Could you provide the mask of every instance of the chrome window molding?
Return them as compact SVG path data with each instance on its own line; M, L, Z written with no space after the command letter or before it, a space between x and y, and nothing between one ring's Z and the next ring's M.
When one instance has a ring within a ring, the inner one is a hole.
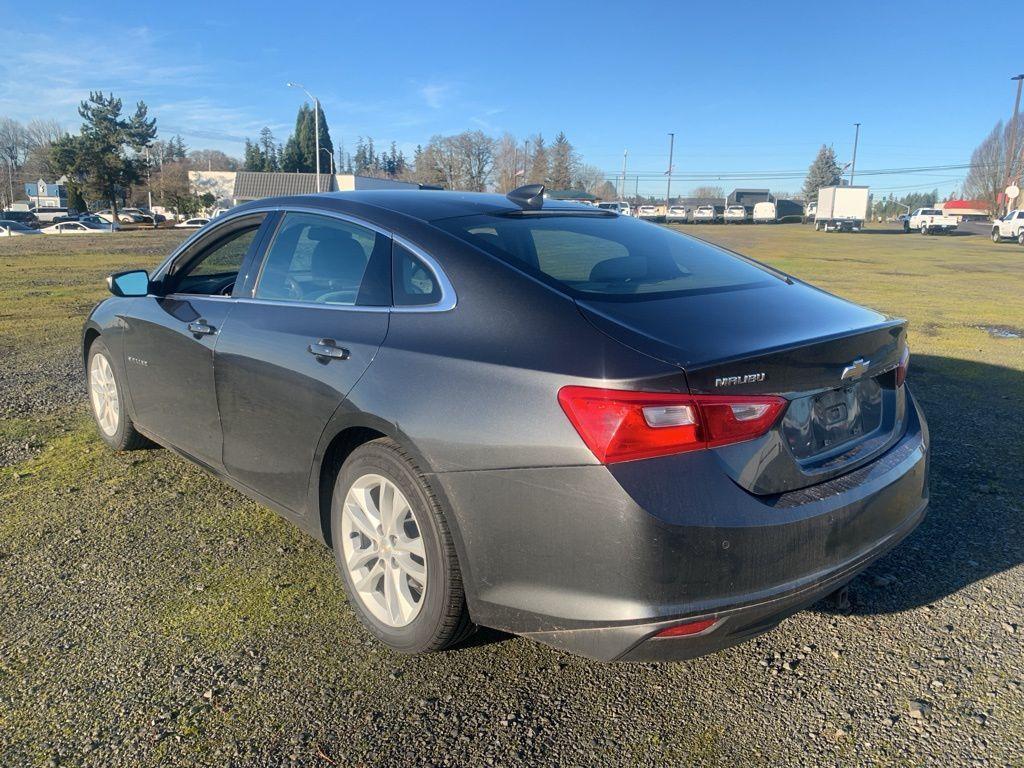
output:
M228 300L280 306L319 307L355 311L414 313L444 312L455 308L457 304L457 295L449 279L437 261L421 248L404 237L376 224L346 213L307 206L286 206L275 205L255 207L232 213L226 213L215 219L217 228L234 219L257 213L294 212L331 217L369 229L389 238L406 248L424 263L434 276L441 290L441 300L431 305L388 306L366 306L258 299L253 296L219 297ZM180 255L200 238L214 231L214 226L207 225L190 236L160 265L151 278L154 282L161 278ZM210 296L199 294L169 294L166 298L192 296ZM254 294L259 282L258 277L252 288ZM264 265L262 261L259 266L261 274ZM262 255L266 255L269 245Z

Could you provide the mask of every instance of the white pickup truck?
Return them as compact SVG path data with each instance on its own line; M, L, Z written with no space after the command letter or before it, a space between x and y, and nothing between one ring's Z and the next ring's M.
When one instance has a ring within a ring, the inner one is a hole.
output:
M1024 209L1016 209L1011 211L1001 218L993 220L991 235L992 241L997 243L1005 239L1014 239L1024 246Z
M904 231L918 231L922 236L942 232L951 232L956 230L958 226L958 218L943 214L941 210L934 208L918 208L904 222Z

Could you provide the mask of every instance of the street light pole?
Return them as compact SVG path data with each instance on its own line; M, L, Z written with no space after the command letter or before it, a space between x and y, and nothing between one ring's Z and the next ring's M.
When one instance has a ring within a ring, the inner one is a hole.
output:
M674 138L674 133L669 133L670 141L670 146L669 161L667 173L666 211L666 216L667 216L670 203L671 185L671 177L673 166Z
M287 82L287 87L297 88L303 91L314 102L315 142L316 191L320 193L320 156L319 133L319 102L303 85L295 83Z
M855 123L855 140L851 165L850 180L850 186L853 186L857 151L859 136L859 130L861 123Z
M1013 114L1011 118L1010 129L1010 141L1007 149L1006 170L1006 186L1009 186L1013 180L1013 161L1016 149L1017 119L1021 99L1022 85L1024 85L1024 74L1019 74L1010 79L1017 82L1017 89ZM1010 209L1011 201L1004 195L1007 211Z
M626 195L626 174L627 160L628 150L624 149L623 156L622 176L621 195L621 199L625 199Z

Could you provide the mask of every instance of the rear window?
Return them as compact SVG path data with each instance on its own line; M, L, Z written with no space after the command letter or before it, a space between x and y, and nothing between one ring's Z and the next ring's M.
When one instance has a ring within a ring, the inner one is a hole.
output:
M772 273L756 264L704 242L659 226L624 217L608 217L597 215L543 215L518 216L478 215L434 221L435 225L463 240L572 294L608 297L662 297L668 294L701 293L752 287L772 281Z

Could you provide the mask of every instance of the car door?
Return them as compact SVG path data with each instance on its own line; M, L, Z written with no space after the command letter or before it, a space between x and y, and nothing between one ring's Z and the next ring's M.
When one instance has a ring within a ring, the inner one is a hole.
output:
M302 514L313 456L326 424L373 359L387 333L390 301L390 237L372 226L329 215L292 211L281 215L249 297L239 299L217 345L215 369L217 394L224 437L224 468L236 480L298 514Z
M133 300L128 314L122 315L124 363L135 421L140 428L213 468L221 468L222 442L213 371L213 353L233 306L233 289L238 277L256 254L265 213L230 219L186 247L163 272L155 276L153 294Z

